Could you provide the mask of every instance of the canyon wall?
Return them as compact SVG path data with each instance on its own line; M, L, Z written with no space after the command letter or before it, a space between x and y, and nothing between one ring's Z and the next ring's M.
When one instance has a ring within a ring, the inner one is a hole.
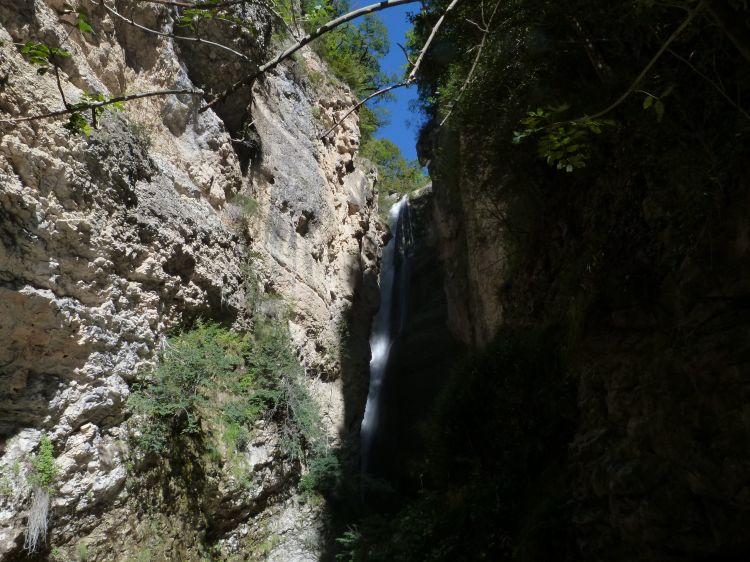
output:
M557 334L562 375L576 389L568 398L563 392L529 408L523 419L562 409L579 411L561 466L547 458L548 466L527 466L528 478L538 490L554 481L546 501L564 490L554 521L570 523L575 560L740 560L750 549L745 529L750 513L747 479L750 458L745 444L750 436L747 411L749 357L743 334L747 334L748 256L746 206L750 172L740 159L729 168L733 176L720 193L677 176L651 182L638 175L639 165L618 154L611 157L607 175L558 173L541 169L543 163L526 162L536 183L523 184L525 176L479 148L489 137L483 133L445 129L423 133L421 158L429 161L435 194L434 221L441 236L445 291L450 312L449 326L462 340L490 350L497 362L484 376L501 378L507 368L496 350L535 327ZM520 438L532 448L536 442L552 450L561 444L528 431ZM510 391L541 396L532 386L539 380L531 372ZM523 505L535 505L535 494L517 489ZM638 141L623 134L621 148ZM497 413L493 419L502 420L513 413ZM513 516L525 522L523 509ZM522 208L524 198L535 203Z
M178 462L151 471L137 465L130 452L127 399L137 375L150 371L168 335L204 318L240 329L251 321L253 294L261 287L263 314L286 319L333 446L355 435L367 391L368 327L377 302L377 269L382 227L378 224L373 168L355 159L359 136L356 113L324 141L320 134L354 102L341 84L309 78L330 73L312 52L303 51L295 60L281 65L214 110L198 113L200 97L187 94L152 97L127 103L122 111L104 111L90 137L64 130L65 118L0 124L0 475L0 559L21 557L31 493L29 465L43 432L51 437L61 485L52 496L50 531L42 554L73 557L83 543L89 560L138 559L198 559L211 546L224 557L315 560L321 547L322 507L303 504L293 491L300 471L283 460L272 423L261 424L240 461L252 475L252 486L242 486L222 462L198 467L209 477L199 479ZM68 101L79 101L83 93L111 95L166 89L220 88L250 67L228 53L143 32L94 4L86 3L94 33L71 32L75 17L61 0L32 0L0 7L0 119L42 114L62 107L60 88ZM72 55L61 62L59 89L53 72L41 73L14 46L32 40L66 48ZM114 8L165 34L175 29L171 10L163 6L117 1ZM261 32L229 42L259 63L271 52L269 20L256 10L248 15ZM344 331L353 351L342 361L341 342Z

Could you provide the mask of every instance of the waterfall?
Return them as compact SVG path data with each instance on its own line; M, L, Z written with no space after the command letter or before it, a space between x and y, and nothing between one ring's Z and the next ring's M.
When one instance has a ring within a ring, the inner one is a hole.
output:
M381 263L380 286L380 307L374 319L370 342L371 354L369 390L361 430L362 472L367 473L371 464L371 456L374 436L377 430L379 419L380 394L387 368L391 345L403 326L407 301L407 287L410 265L410 253L412 238L408 195L404 197L391 207L389 214L389 227L393 235L383 250Z

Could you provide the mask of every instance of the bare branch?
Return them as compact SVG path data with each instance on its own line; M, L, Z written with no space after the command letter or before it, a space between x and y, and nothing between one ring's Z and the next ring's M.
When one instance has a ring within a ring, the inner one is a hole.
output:
M448 6L443 13L434 26L417 59L406 81L409 84L415 80L416 74L427 51L448 13L451 12L459 0L453 0Z
M578 19L573 14L568 18L583 42L584 49L586 52L595 71L602 82L606 83L610 81L612 72L601 54L596 48L593 41L590 36L585 30Z
M264 2L260 2L259 4L266 9L276 17L283 25L287 31L295 40L299 39L296 32L289 24L286 20L272 5L270 1L268 3ZM292 15L294 14L292 5ZM293 20L295 19L293 15Z
M397 43L397 45L402 51L409 66L413 66L414 63L409 56L408 52L404 46L400 43Z
M233 0L216 4L208 3L193 3L165 0L134 0L143 3L151 3L179 8L194 9L223 9L237 5L248 4L259 6L267 10L278 19L292 36L296 39L296 35L284 18L275 9L270 1L258 0Z
M110 105L121 102L125 102L144 98L171 95L188 95L201 96L205 93L200 90L193 90L182 89L178 90L162 90L119 96L102 101L83 104L76 104L63 110L48 113L40 115L18 118L0 120L0 124L5 123L9 123L13 124L63 116L68 114L77 113Z
M479 31L485 34L488 32L487 28L485 27L480 26L479 24L468 18L464 18L466 22L470 23L471 24L476 27Z
M368 101L373 98L398 88L408 86L412 84L416 78L417 73L424 58L424 56L445 19L446 15L455 7L459 0L453 0L440 17L436 23L422 48L416 61L413 66L411 71L406 79L399 83L391 85L381 89L360 101L351 109L337 122L323 134L321 138L325 138L334 130L352 113Z
M217 4L202 2L195 3L175 1L173 0L135 0L139 2L164 5L174 7L194 9L221 9L245 3L250 3L254 4L258 3L257 0L231 0Z
M743 17L724 0L704 0L708 5L709 12L717 23L725 33L736 48L749 63L750 61L750 41L747 36L747 31L746 27L743 23Z
M105 0L101 0L100 3L106 10L116 17L124 21L137 28L150 33L161 36L179 40L199 43L213 46L231 53L249 62L253 62L250 58L243 54L237 51L219 43L195 37L179 36L174 34L163 32L146 27L123 15L106 5Z
M54 69L57 87L63 101L63 105L68 109L69 105L66 99L62 86L59 72L59 68L57 64L53 63L53 67Z
M413 3L419 0L384 0L347 13L321 26L298 41L290 47L272 59L261 66L253 73L236 82L198 111L202 112L206 111L223 100L243 86L248 84L260 75L276 67L279 63L288 58L303 47L315 39L343 24L364 15L402 4ZM454 0L453 5L458 1Z
M697 68L687 59L683 57L671 49L669 49L669 53L692 69L697 74L705 80L715 88L727 102L740 112L750 122L750 114L733 100L729 96L722 87Z
M458 93L455 100L452 102L448 112L439 125L441 128L450 117L459 101L470 84L476 70L490 30L491 25L500 3L500 1L498 0L495 5L489 19L486 24L486 27L479 45L476 54L469 72ZM484 20L484 10L482 16Z
M355 18L391 7L414 2L419 0L383 0L383 1L349 12L321 26L272 59L261 66L254 72L231 86L198 111L201 113L206 111L229 95L261 74L270 70L318 37ZM95 109L117 103L152 97L183 94L187 95L202 96L206 94L201 90L179 89L181 90L163 90L118 96L104 101L71 105L62 110L45 113L40 115L0 120L0 124L27 122L63 116ZM106 5L104 0L100 0L101 6L114 16L144 31L169 38L207 44L230 52L246 60L252 62L248 57L224 45L198 38L180 36L151 29L139 24ZM239 4L243 1L227 2L219 5L213 4L195 4L162 0L136 0L138 1L190 8L203 6L214 7ZM368 100L376 96L401 86L410 84L415 78L411 75L404 83L392 86L375 93L367 98ZM435 31L448 11L459 1L454 0L439 21L423 49L422 55L434 36ZM415 70L419 67L421 60L417 60ZM63 104L67 103L63 95Z
M295 29L300 33L300 26L294 4L294 0L289 0L289 6L293 24ZM300 0L300 15L304 14L303 13L302 0ZM298 39L297 35L293 33L294 39Z
M388 86L377 91L360 101L355 105L337 122L326 131L321 137L322 138L326 137L342 123L345 119L368 101L378 96L398 88L407 86L410 84L406 81Z

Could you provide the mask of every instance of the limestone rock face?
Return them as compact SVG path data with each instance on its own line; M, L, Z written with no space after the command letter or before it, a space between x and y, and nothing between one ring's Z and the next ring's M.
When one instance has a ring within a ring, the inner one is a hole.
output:
M377 300L377 273L380 238L372 168L354 159L359 137L356 114L326 140L319 139L327 120L351 106L352 97L343 87L329 86L317 93L293 65L282 65L237 99L253 100L244 110L258 144L251 157L241 154L224 121L212 111L197 113L200 97L188 95L152 97L128 103L123 111L104 112L90 137L65 131L62 119L0 124L0 363L0 560L20 556L31 491L27 476L42 430L52 438L61 488L53 495L47 548L73 555L80 540L89 545L89 560L118 559L138 546L177 560L201 556L196 547L208 536L231 551L232 540L260 514L284 514L268 528L305 528L310 540L294 537L296 556L285 558L285 539L272 541L276 559L317 559L317 530L307 509L292 498L293 474L281 458L272 425L257 430L257 439L237 461L251 467L253 487L234 480L227 467L217 469L201 490L176 490L175 472L160 484L136 476L129 457L126 401L137 373L152 367L167 332L203 317L240 326L247 320L246 268L253 267L265 291L279 294L290 313L290 327L332 440L346 439L357 427L353 422L364 403L367 360L367 331ZM184 59L198 47L183 50L170 39L140 32L95 4L87 5L96 34L69 33L72 19L61 0L31 1L0 5L0 78L7 79L0 93L0 119L41 114L63 106L53 72L39 74L13 44L37 39L72 52L61 64L60 85L68 102L78 102L84 92L108 95L176 88L193 90L196 68L210 58L216 66L199 77L240 74L243 67L227 56ZM166 6L137 4L136 19L148 27L171 31L174 19ZM174 507L185 520L147 519L141 510L146 492L152 509L183 497L187 504ZM346 371L339 353L342 332L357 334L361 354ZM267 52L269 31L251 45L233 44L260 59ZM247 214L230 201L241 191L258 201L256 212ZM215 521L190 520L192 500L201 501L200 513L213 515ZM326 72L312 53L303 53L309 67ZM344 393L357 397L345 416ZM112 5L123 12L131 4L120 0ZM223 106L223 117L240 102Z
M251 114L264 150L252 192L259 208L248 221L248 232L261 255L263 283L269 291L293 296L290 329L304 362L318 377L316 392L323 404L323 415L331 421L331 437L336 443L361 416L365 398L369 351L366 334L378 300L377 275L383 228L374 211L377 197L373 187L376 173L371 164L355 158L359 137L356 116L349 117L330 139L323 141L319 138L334 117L337 122L355 101L353 97L336 95L336 89L328 85L318 92L298 86L291 73L278 75L256 85ZM349 409L344 420L343 385L354 387L352 401L360 405ZM318 61L310 57L306 65L309 73L325 72ZM342 355L343 346L355 351L351 366Z

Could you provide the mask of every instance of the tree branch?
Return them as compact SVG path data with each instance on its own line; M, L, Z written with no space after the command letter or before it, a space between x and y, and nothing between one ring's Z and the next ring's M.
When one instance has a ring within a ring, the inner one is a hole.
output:
M350 115L371 99L398 88L407 86L410 84L406 81L388 86L377 91L355 104L338 122L334 122L334 125L329 128L320 138L325 138L334 130Z
M611 69L604 59L600 52L596 48L589 34L584 29L580 22L574 15L570 15L569 20L577 32L583 42L584 48L596 73L601 81L607 84L611 79Z
M499 0L495 5L483 33L481 41L469 72L458 93L455 100L451 104L449 111L440 123L438 127L442 127L450 117L461 98L471 82L479 61L488 36L490 31L491 24L499 6L500 2Z
M384 0L347 13L323 25L299 40L289 48L261 66L253 73L236 82L199 110L199 112L204 112L224 100L230 95L262 74L276 67L279 63L288 58L303 47L315 39L343 24L364 15L402 4L413 3L419 0ZM458 1L454 0L453 5Z
M181 95L185 94L190 95L201 96L205 93L200 90L191 90L181 89L179 90L162 90L119 96L99 102L94 102L86 104L75 104L63 110L48 113L40 115L18 118L0 120L0 123L19 123L57 117L74 113L77 113L122 102L151 97L171 95Z
M750 122L750 114L730 98L723 88L722 88L714 81L704 73L697 68L687 59L683 57L671 49L668 50L670 54L685 64L706 81L713 86L722 97L730 104L741 113Z
M401 43L397 43L397 45L401 50L402 51L409 66L412 66L414 63L409 56L409 55L406 49Z
M217 4L207 3L196 3L182 2L170 0L134 0L143 3L150 3L180 8L195 9L223 9L244 4L249 4L263 7L273 14L276 18L280 20L292 36L296 39L296 35L283 17L274 8L270 2L259 0L231 0Z
M636 78L630 87L625 91L621 97L608 107L587 118L590 119L597 119L610 112L622 103L630 95L667 50L672 43L679 37L692 22L695 17L701 12L704 7L704 3L700 2L688 15L682 23L669 37L646 66Z
M614 102L604 109L592 115L583 116L576 119L554 123L547 126L549 128L567 123L575 123L587 120L592 120L600 118L613 110L626 100L633 92L670 46L687 28L699 13L704 9L705 5L702 0L688 15L676 30L669 37L646 66L639 74L627 90Z
M460 0L453 0L448 6L443 13L434 26L417 59L406 81L409 84L415 80L418 70L427 51L448 13L451 12L458 2Z
M245 3L258 4L257 0L231 0L217 4L202 2L197 3L183 2L171 0L135 0L139 2L164 5L174 7L194 9L221 9Z
M748 62L750 62L750 41L748 38L747 28L742 24L743 18L732 9L725 0L703 0L707 5L709 12L717 23L737 49Z
M398 88L408 86L412 84L416 78L416 75L427 51L438 31L444 21L446 16L455 6L459 0L453 0L443 13L434 26L428 38L422 48L416 61L413 66L411 71L405 81L388 86L377 91L360 101L352 108L337 122L324 133L320 138L325 138L334 130L351 114L372 98L383 94Z
M199 109L199 114L206 111L258 76L270 70L315 39L343 24L364 15L402 4L413 3L419 0L383 0L383 1L349 12L321 26L266 63L259 67L256 71L230 86L206 105ZM181 90L162 90L119 96L103 101L84 104L74 104L61 110L33 116L0 120L0 124L27 122L57 117L90 110L122 102L151 97L182 94L198 96L206 95L202 90L179 89ZM139 24L106 5L104 0L100 0L100 5L114 16L144 31L169 38L202 43L226 50L252 63L247 56L221 44L197 38L180 36L151 29ZM365 101L398 87L411 84L414 79L415 72L419 67L422 57L447 13L459 0L454 0L439 20L424 47L412 72L405 82L385 88L368 97ZM138 1L183 7L198 7L204 4L192 4L162 0L136 0ZM235 2L226 2L220 6L241 4L243 0ZM214 8L220 5L205 4ZM67 102L63 95L63 103Z
M250 58L243 54L219 43L195 37L180 36L169 33L163 32L146 27L123 15L106 5L105 0L100 0L100 3L109 13L133 26L146 32L161 36L179 40L200 43L216 47L231 53L249 62L253 62Z
M57 87L63 101L63 105L68 109L69 105L67 101L63 90L59 73L59 69L58 64L52 63L54 69Z

